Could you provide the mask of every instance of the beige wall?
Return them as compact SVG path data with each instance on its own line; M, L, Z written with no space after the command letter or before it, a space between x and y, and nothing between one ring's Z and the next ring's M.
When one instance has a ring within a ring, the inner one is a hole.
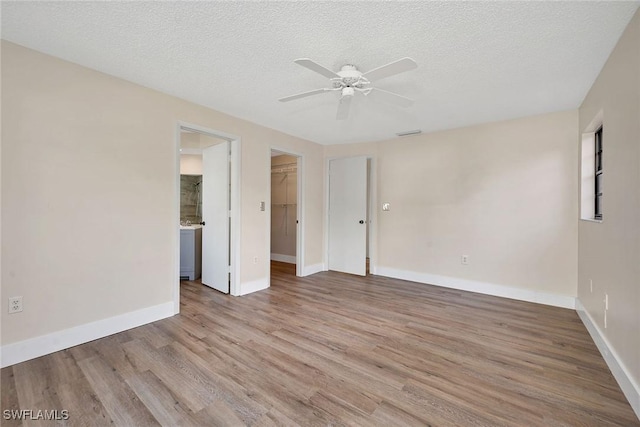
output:
M603 114L603 223L579 221L578 298L636 384L636 394L640 392L640 293L640 13L637 12L622 36L580 108L579 132L583 132L601 110ZM609 299L606 329L604 323L604 303L606 293ZM640 400L635 403L636 411L640 411ZM593 293L590 286L589 280L593 280Z
M241 284L268 280L268 230L270 218L259 210L259 202L268 200L270 180L270 147L274 145L306 155L305 185L307 211L303 225L309 243L305 249L305 262L310 265L322 263L322 191L322 147L176 98L3 41L2 46L2 269L1 299L17 295L24 296L24 312L12 315L1 309L3 345L171 301L177 275L175 258L177 217L176 182L178 162L176 158L176 124L181 121L240 136L242 140L241 191Z
M460 280L505 286L530 292L572 297L576 296L577 224L577 111L569 111L375 143L325 147L327 157L364 154L374 157L377 192L376 263L378 269L405 273L415 278L437 276L454 282ZM469 255L469 265L463 266L460 260L462 254ZM381 206L385 202L391 203L391 210L383 213Z
M187 175L202 175L202 156L193 154L181 154L180 157L180 174Z
M201 133L181 131L180 134L180 145L181 149L187 148L190 149L202 149L200 141Z

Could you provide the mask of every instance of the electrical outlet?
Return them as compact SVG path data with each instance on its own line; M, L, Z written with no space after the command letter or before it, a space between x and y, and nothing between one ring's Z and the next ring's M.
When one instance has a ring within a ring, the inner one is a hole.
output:
M8 310L9 314L13 314L15 313L22 312L23 310L23 298L22 296L19 296L15 297L10 297L9 300L9 306Z
M253 257L253 264L257 264L258 260L258 257Z
M464 265L468 265L469 263L469 256L467 255L462 255L461 258L461 264Z

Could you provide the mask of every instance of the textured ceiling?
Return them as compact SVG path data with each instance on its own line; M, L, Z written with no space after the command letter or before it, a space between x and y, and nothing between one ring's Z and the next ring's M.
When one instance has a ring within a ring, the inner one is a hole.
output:
M371 141L395 137L395 133L419 128L426 132L568 109L577 109L637 7L639 2L237 2L2 2L2 38L235 116L323 144ZM405 109L360 96L354 98L350 117L345 121L335 120L338 93L329 93L285 103L277 102L280 97L327 86L327 79L293 63L294 58L308 57L337 72L344 63L356 64L362 72L407 56L418 62L418 69L378 81L376 86L416 99L414 106Z

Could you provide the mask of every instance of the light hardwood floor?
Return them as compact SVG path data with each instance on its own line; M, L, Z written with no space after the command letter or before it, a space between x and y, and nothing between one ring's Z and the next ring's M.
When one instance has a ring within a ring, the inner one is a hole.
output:
M273 263L271 289L239 298L220 294L195 282L183 282L180 315L1 370L1 409L68 409L69 425L296 425L537 426L640 426L639 422L574 311L373 276L361 278L329 271L298 279L288 264ZM2 426L21 425L17 422L2 420ZM47 422L37 421L22 424L44 426Z

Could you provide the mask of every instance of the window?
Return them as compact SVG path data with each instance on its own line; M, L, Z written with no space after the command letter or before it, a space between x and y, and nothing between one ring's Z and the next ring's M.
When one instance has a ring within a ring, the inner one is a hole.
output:
M602 222L603 214L603 141L604 113L601 109L585 128L581 136L581 170L580 193L580 220Z
M603 127L601 126L596 131L594 135L595 151L595 163L594 196L594 219L602 220L602 199L603 195L602 190L603 162Z

